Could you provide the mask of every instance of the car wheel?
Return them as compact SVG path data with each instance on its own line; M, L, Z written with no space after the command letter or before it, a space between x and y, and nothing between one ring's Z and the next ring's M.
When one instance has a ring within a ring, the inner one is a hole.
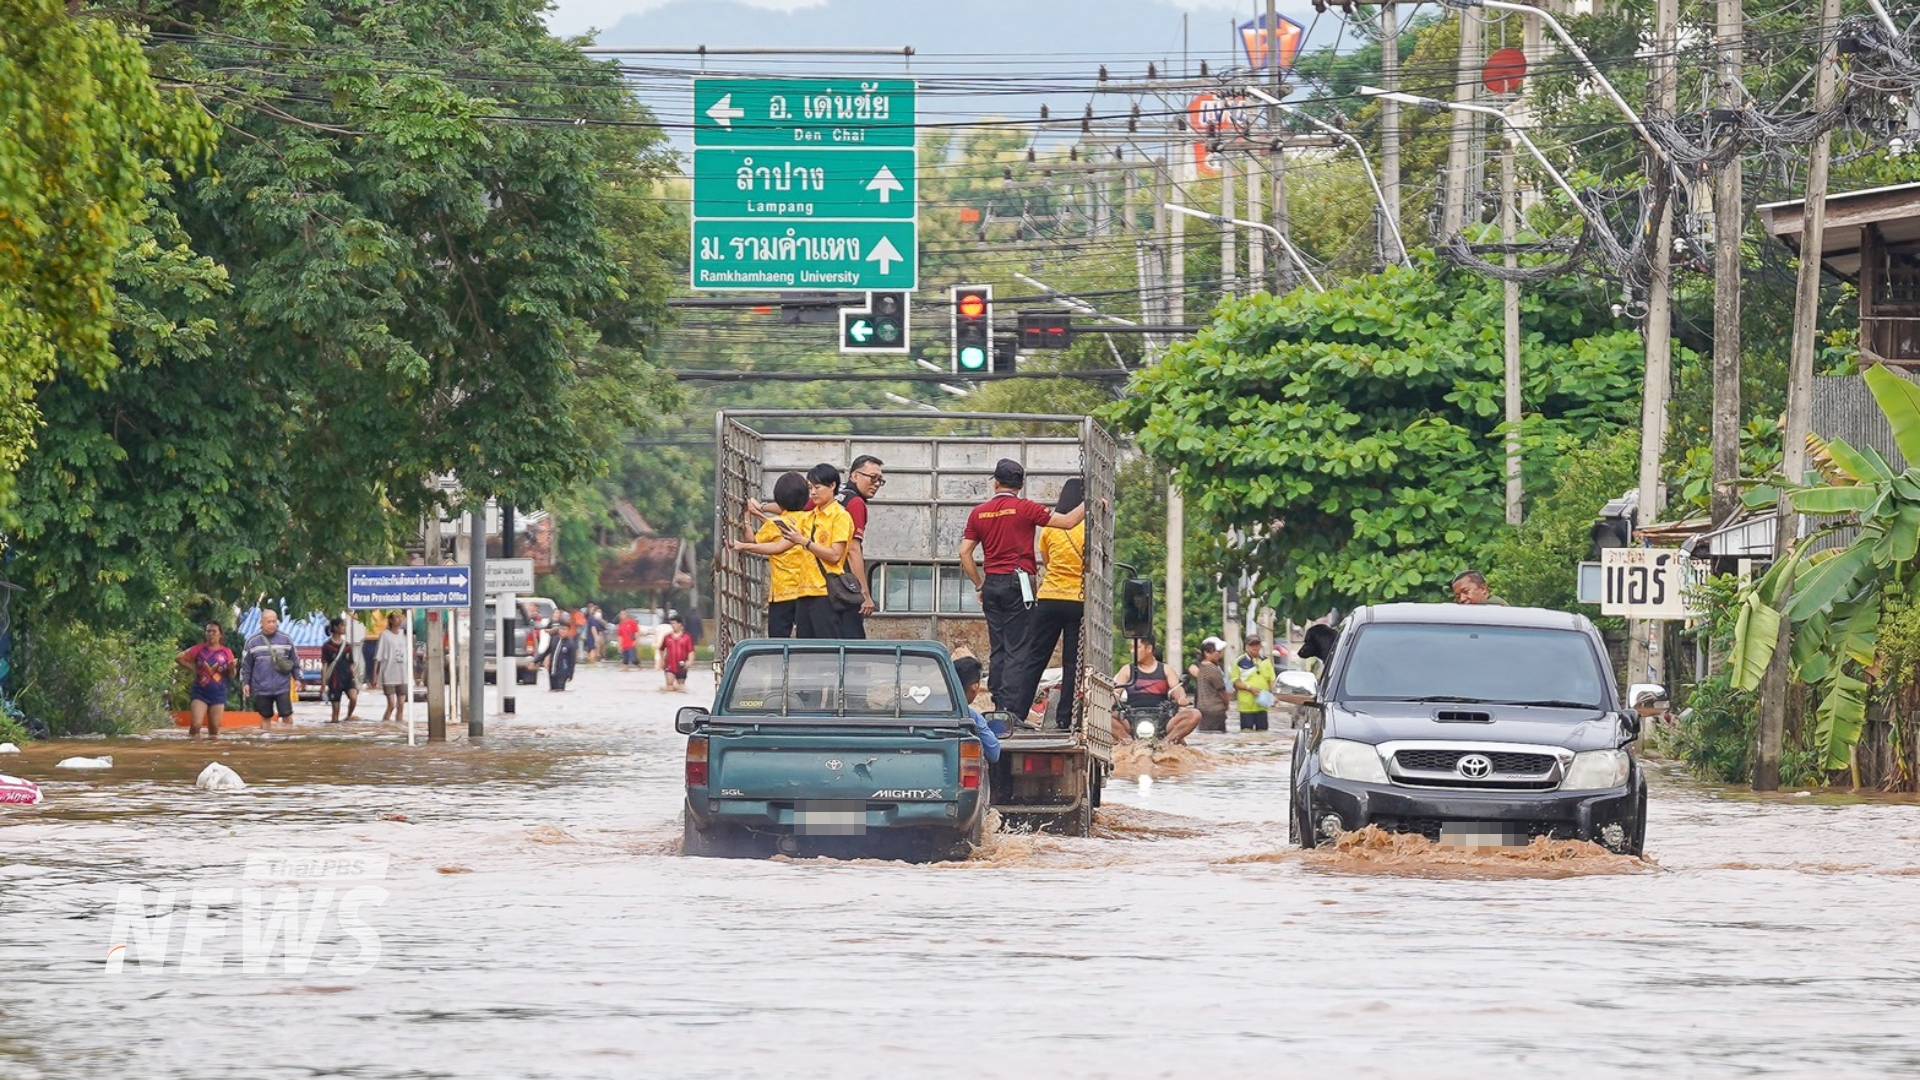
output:
M1311 825L1311 814L1310 809L1304 820L1300 814L1299 801L1289 796L1289 840L1302 849L1312 850L1318 846L1317 837Z
M1633 835L1625 853L1634 857L1643 857L1647 823L1647 796L1644 786L1637 802L1636 818Z
M1096 764L1090 766L1089 789L1089 798L1091 806L1096 809L1101 806L1105 777L1105 772Z

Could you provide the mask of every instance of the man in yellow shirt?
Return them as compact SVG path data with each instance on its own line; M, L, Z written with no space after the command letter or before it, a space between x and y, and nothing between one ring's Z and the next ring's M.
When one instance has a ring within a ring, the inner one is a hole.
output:
M819 561L790 537L807 535L813 527L808 484L802 474L789 472L779 477L774 486L774 499L781 512L777 515L768 514L756 500L748 503L749 516L762 519L752 542L733 540L729 545L736 551L770 559L770 586L767 636L782 640L797 635L804 638L827 636L822 610L826 602L826 585Z
M1079 663L1080 633L1084 615L1085 521L1066 529L1040 529L1038 544L1038 560L1045 568L1035 596L1036 603L1021 650L1019 676L1009 712L1018 720L1025 720L1032 707L1040 682L1057 643L1062 645L1062 678L1055 724L1062 729L1070 729L1073 724L1075 684ZM1076 477L1064 483L1055 513L1065 515L1083 504L1083 481Z

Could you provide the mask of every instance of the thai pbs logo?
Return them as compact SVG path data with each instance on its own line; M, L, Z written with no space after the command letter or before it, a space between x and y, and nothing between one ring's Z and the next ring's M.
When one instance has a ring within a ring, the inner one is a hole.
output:
M127 885L118 889L105 973L119 974L130 962L138 972L304 974L314 969L342 975L366 973L378 963L383 943L367 916L387 901L388 856L359 853L277 853L249 856L240 888L206 886L180 890Z

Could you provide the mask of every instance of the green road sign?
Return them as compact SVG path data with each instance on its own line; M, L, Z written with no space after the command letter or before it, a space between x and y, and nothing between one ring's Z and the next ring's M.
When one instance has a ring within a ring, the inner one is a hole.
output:
M917 285L917 152L915 148L915 83L907 80L779 79L695 79L694 202L690 283L697 290L776 290L912 291ZM874 341L878 329L869 326L858 333ZM847 325L843 344L857 332Z
M763 149L703 149L695 154L694 215L698 218L813 220L854 219L913 220L917 211L917 164L914 150L799 150Z
M915 83L911 80L698 78L694 80L694 147L914 147L916 115Z
M914 221L695 220L692 239L691 282L694 288L709 290L783 290L910 291L917 286L917 225Z

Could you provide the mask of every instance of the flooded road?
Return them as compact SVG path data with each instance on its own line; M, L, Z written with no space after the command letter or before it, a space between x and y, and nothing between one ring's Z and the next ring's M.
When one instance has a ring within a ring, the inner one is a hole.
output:
M1920 805L1787 797L1758 801L1657 777L1645 863L1583 852L1472 857L1371 840L1339 852L1291 853L1285 843L1286 736L1213 737L1201 765L1160 780L1115 782L1091 840L998 835L974 861L938 866L810 861L731 862L677 858L682 740L671 732L672 710L700 696L655 693L657 674L586 668L565 695L522 687L518 717L492 719L486 744L407 749L402 731L302 723L298 734L190 745L180 738L38 746L0 766L46 785L45 805L0 814L0 1077L415 1077L1279 1075L1336 1070L1340 1076L1906 1076L1920 1072ZM213 759L231 765L251 786L228 796L194 791L192 778ZM108 772L59 772L60 757L112 753Z

